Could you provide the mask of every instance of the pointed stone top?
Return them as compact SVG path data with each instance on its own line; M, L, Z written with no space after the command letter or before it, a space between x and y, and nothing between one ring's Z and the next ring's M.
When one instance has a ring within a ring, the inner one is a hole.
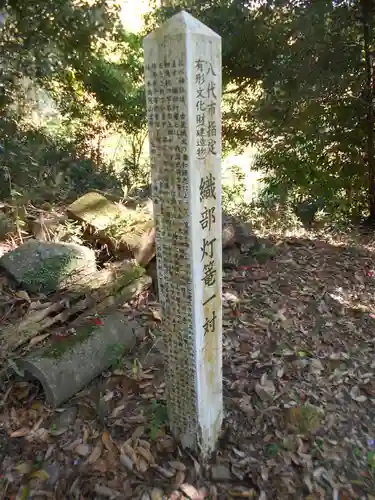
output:
M145 37L144 41L154 40L167 35L172 35L189 33L208 36L214 38L220 39L221 37L186 11L183 10L176 14L169 19L161 26Z

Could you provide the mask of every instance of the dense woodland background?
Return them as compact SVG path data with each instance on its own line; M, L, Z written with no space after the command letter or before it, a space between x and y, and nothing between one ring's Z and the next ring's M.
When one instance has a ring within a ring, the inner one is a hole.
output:
M64 203L93 188L124 195L149 184L149 170L143 72L142 37L177 10L184 8L221 35L223 40L223 154L239 153L250 144L257 149L255 159L249 167L261 178L256 196L245 203L242 196L245 189L243 171L233 166L235 182L224 187L224 201L252 220L269 219L310 226L313 219L345 228L351 225L375 220L374 96L374 0L267 0L263 1L225 0L194 0L152 9L147 13L144 31L136 34L124 30L120 17L120 4L103 0L82 1L50 0L31 2L7 0L1 15L0 42L0 107L0 199L16 208L17 223L23 223L20 208L30 202L35 206ZM2 220L2 231L7 232L11 223L8 213Z

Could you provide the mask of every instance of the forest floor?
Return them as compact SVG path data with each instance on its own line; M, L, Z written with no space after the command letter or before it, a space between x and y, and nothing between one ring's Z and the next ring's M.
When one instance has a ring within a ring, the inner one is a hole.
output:
M44 405L41 389L31 383L8 380L0 392L0 499L143 499L225 499L229 498L280 499L375 499L375 276L374 245L367 240L357 244L306 235L302 238L270 237L275 255L263 264L253 263L224 273L224 393L225 415L224 431L215 456L207 469L200 466L193 456L181 450L170 434L165 419L163 365L159 339L160 311L152 296L144 293L135 303L124 306L124 313L144 323L150 332L131 360L126 361L75 397L62 411L53 411Z

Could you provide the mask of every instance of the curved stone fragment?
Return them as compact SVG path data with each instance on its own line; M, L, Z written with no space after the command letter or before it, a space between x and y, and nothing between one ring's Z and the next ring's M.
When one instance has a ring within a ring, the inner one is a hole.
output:
M55 407L68 400L104 371L119 362L125 352L133 348L138 338L142 336L144 331L137 322L128 320L122 313L116 312L105 316L96 318L77 328L75 334L65 337L56 337L46 346L32 353L24 359L17 362L18 366L24 373L37 379L43 387L47 403Z

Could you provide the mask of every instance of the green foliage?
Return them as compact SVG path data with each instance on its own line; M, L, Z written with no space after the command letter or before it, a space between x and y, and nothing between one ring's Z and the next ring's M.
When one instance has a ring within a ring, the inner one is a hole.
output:
M152 415L150 431L150 436L151 440L156 440L157 437L162 425L166 424L168 421L168 417L166 405L164 401L152 400Z
M120 344L113 344L108 346L107 351L107 355L110 361L110 365L112 369L116 369L120 367L121 365L122 359L124 355L124 346Z
M148 176L148 169L141 156L145 138L146 120L143 80L143 56L140 37L123 31L119 19L119 5L105 0L95 0L91 2L57 1L44 0L26 4L17 0L8 0L5 5L0 41L0 61L2 68L0 76L1 142L0 165L0 198L16 200L20 203L31 200L35 203L69 200L91 189L120 193L140 179ZM131 148L120 152L120 162L116 157L116 173L114 169L114 157L104 155L104 141L113 134L126 135Z
M13 67L22 68L22 76L42 78L60 71L63 67L79 65L86 57L90 58L93 48L103 45L106 40L116 39L120 30L120 25L118 17L118 5L101 0L95 0L91 2L75 2L71 0L42 0L38 2L24 2L20 0L5 0L4 4L5 22L3 26L2 54L11 54L14 62Z
M245 176L241 168L236 165L232 165L228 170L231 177L231 179L228 183L223 182L222 191L222 202L223 206L228 212L233 213L237 205L242 202L244 196L245 188Z
M78 155L74 144L65 138L49 134L42 129L19 129L13 134L4 134L3 151L0 155L0 198L16 200L21 204L30 201L36 203L69 201L91 189L107 190L121 193L121 182L109 166L97 167L92 160ZM13 122L3 123L4 131L9 127L14 129Z
M374 477L375 471L375 452L373 451L369 451L367 454L367 463L368 469L372 477Z
M8 235L16 231L17 228L16 223L10 216L1 212L0 213L0 239L2 240L6 239Z
M79 328L79 331L71 335L67 335L64 339L54 340L48 345L47 349L43 351L42 356L43 358L59 359L65 355L70 351L75 348L78 344L87 342L93 333L98 327L94 325L84 325Z
M365 35L367 26L367 55L371 58L374 51L374 9L365 12L365 2L323 0L311 2L304 1L270 0L259 2L220 0L205 2L198 0L187 0L177 7L159 9L149 16L148 23L149 30L180 8L184 8L221 35L223 52L223 136L225 148L239 149L250 142L257 146L259 154L254 167L263 173L269 188L268 201L273 197L280 204L290 204L290 209L301 200L325 198L325 210L332 216L361 217L367 209L369 174L373 168L368 153L369 129L368 114L374 100L369 95L368 72L366 65Z
M96 57L92 59L88 73L83 80L87 90L94 93L99 104L101 111L108 120L122 125L125 131L130 134L136 134L146 126L146 104L143 80L143 55L140 36L123 33L123 40L121 44L123 51L120 61L116 63L108 60L102 55Z

